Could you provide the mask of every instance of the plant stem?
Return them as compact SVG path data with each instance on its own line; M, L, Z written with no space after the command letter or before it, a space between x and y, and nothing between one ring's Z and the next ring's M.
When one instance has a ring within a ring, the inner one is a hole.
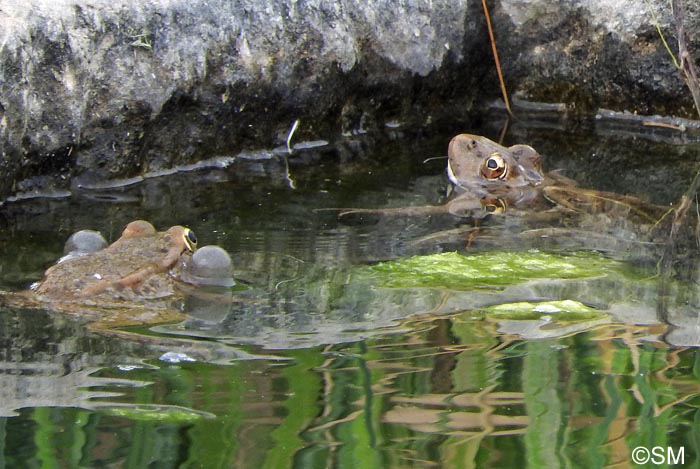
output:
M482 4L486 21L492 49L493 53L500 85L506 109L509 115L513 115L510 105L502 72L499 58L488 9L486 4L486 0L482 0Z

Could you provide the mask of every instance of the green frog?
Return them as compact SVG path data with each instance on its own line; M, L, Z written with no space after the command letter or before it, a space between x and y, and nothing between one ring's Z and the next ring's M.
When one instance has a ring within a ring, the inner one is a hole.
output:
M77 301L101 299L105 301L139 300L168 297L174 294L173 278L186 260L196 249L197 242L195 234L190 229L180 226L174 226L163 232L157 232L151 223L141 220L128 223L119 239L106 248L67 259L49 268L46 272L43 280L35 286L34 291L39 299L49 302L58 301Z
M131 325L180 321L185 317L177 305L184 297L183 291L201 285L221 285L227 287L233 285L230 256L223 249L213 246L206 246L200 250L205 256L197 256L197 238L191 229L181 226L174 226L159 233L148 221L138 220L128 224L118 239L107 247L98 233L89 231L79 232L72 236L66 245L67 253L59 262L47 269L42 280L33 285L27 293L3 296L4 302L12 306L49 309L78 316L92 322L91 328L100 330Z

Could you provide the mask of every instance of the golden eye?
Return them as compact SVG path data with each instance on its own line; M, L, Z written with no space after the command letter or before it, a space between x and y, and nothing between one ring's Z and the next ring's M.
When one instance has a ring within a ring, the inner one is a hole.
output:
M197 238L194 232L188 228L185 228L184 231L183 236L185 244L188 250L192 252L196 251L197 247Z
M493 214L499 214L504 213L507 209L507 204L505 200L500 198L496 198L484 197L481 201L482 208L487 212Z
M507 176L508 168L507 164L503 157L498 152L493 152L484 162L482 169L482 175L489 180L499 179L503 179Z

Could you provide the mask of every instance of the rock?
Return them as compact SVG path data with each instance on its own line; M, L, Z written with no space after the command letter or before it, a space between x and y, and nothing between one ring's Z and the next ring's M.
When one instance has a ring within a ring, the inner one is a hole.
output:
M674 54L678 55L676 35L669 2L662 1L574 0L568 2L507 0L495 11L497 36L503 57L504 73L512 84L511 91L529 100L566 103L577 115L592 118L599 107L642 114L661 114L697 117L692 98L659 35L655 18ZM697 38L700 18L697 8L689 8L691 2L685 1L687 5L686 31L689 38ZM700 58L700 43L695 43L693 49Z
M254 0L109 0L34 0L30 2L0 1L0 198L17 192L54 191L110 179L128 178L220 155L274 148L285 143L292 122L301 121L296 134L300 141L327 140L341 134L382 129L385 123L416 127L459 123L463 129L485 104L500 95L480 2L443 0L427 2L332 1ZM567 0L503 0L492 5L491 12L509 91L531 100L568 103L579 116L591 116L598 107L629 111L692 114L692 102L656 31L646 4L654 8L669 44L676 45L667 1ZM688 5L688 37L698 38L698 8Z
M344 118L350 130L384 115L401 120L427 120L440 94L454 96L453 107L466 115L474 98L469 91L483 66L468 75L465 67L482 62L466 56L465 43L466 17L480 25L479 15L465 1L437 0L430 7L420 2L383 7L383 2L271 1L170 1L94 0L90 2L39 0L31 2L0 2L0 153L2 157L0 195L14 191L21 180L25 190L41 189L47 181L32 178L43 173L57 175L52 184L64 185L73 177L77 183L113 178L124 178L243 148L272 148L297 119L301 119L299 136L321 138L338 131Z

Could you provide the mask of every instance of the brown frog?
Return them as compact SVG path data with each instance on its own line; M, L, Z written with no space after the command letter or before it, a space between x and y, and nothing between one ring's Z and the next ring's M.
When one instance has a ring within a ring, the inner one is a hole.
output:
M636 197L609 192L579 188L574 181L556 172L542 173L541 158L533 148L525 145L516 145L506 148L484 137L467 134L461 134L453 138L449 145L448 158L448 176L455 186L466 194L475 193L495 197L507 202L502 210L518 217L519 232L512 238L517 245L525 239L548 239L547 244L555 244L555 239L573 246L592 247L599 250L638 252L635 248L642 247L652 249L656 242L667 238L670 209L645 202ZM496 226L492 231L497 244L503 245L504 232ZM447 203L453 206L461 195Z
M196 250L197 238L190 229L180 226L174 226L163 232L157 232L151 223L141 220L128 223L119 239L104 249L67 259L53 266L46 271L44 279L35 286L34 291L39 299L50 302L57 301L81 301L99 298L106 302L126 300L141 300L166 297L174 295L174 274L181 269L184 262Z
M539 193L558 210L576 213L598 214L603 213L632 218L645 223L655 223L668 211L666 208L647 203L638 198L615 193L578 188L574 181L556 172L551 172L545 175L541 168L541 157L532 147L525 145L514 145L507 148L482 136L467 134L459 134L450 141L448 152L448 176L454 185L468 191L484 191L492 195L502 195L517 203L523 201L534 204ZM527 197L519 195L527 193Z
M629 249L630 244L652 243L667 231L668 208L647 203L637 198L614 193L579 188L574 181L556 172L542 173L542 157L530 146L520 145L505 147L482 136L461 133L452 139L448 148L447 174L454 187L454 192L445 204L437 206L423 206L383 209L344 209L339 215L371 213L384 215L423 216L442 213L471 218L474 226L465 229L470 233L468 246L477 238L484 246L491 238L493 246L506 247L506 240L511 240L516 247L521 246L524 239L549 239L550 244L556 237L574 246L602 246L604 241L614 249L620 246ZM443 235L447 240L458 238L465 228L437 232L425 237L425 243L431 243ZM498 214L509 214L509 219L496 219L483 225L479 220ZM421 244L422 238L414 242Z
M118 239L108 246L97 232L81 231L72 236L66 245L67 255L45 272L43 279L32 286L30 291L5 295L0 299L9 306L48 309L77 316L90 322L90 329L115 335L114 328L139 324L150 324L179 321L185 317L180 311L180 304L186 294L204 285L228 288L234 284L230 256L222 249L215 246L206 246L196 252L197 238L190 229L182 226L174 226L163 232L157 232L149 222L138 220L128 224Z

